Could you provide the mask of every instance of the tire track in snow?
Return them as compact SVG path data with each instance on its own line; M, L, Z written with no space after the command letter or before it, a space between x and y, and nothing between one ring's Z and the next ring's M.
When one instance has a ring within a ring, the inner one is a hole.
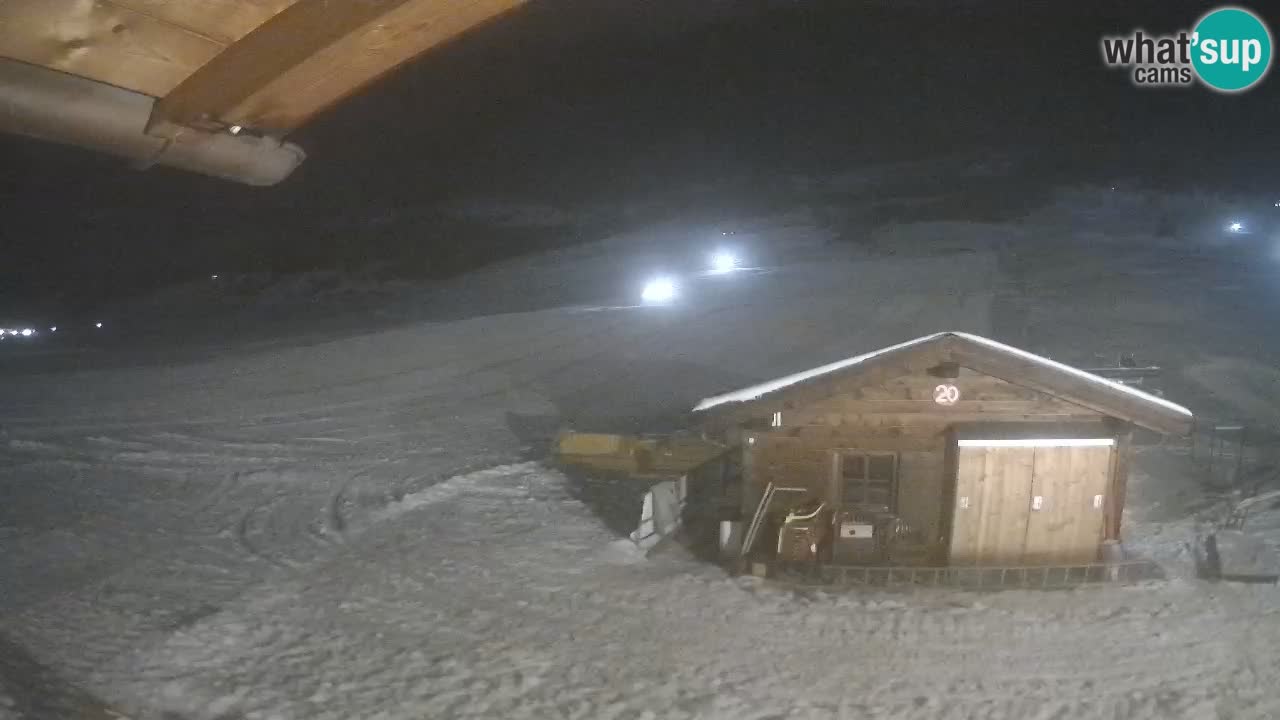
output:
M254 519L260 514L263 508L269 507L276 501L271 500L252 506L245 511L236 524L235 537L238 544L250 558L265 562L279 568L285 568L291 565L270 555L259 548L256 540L251 537L259 532L255 529L264 521Z

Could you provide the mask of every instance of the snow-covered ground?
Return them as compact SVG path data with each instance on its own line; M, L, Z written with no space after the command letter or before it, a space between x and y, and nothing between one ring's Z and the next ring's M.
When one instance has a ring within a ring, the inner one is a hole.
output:
M250 592L203 620L137 646L94 679L143 706L167 708L184 716L348 718L454 717L491 718L1058 717L1275 717L1280 703L1273 690L1280 633L1272 589L1202 588L1181 583L1065 593L870 595L797 595L745 580L735 581L690 559L667 555L648 562L623 541L614 539L565 490L563 479L531 462L462 475L406 498L383 511L383 519L346 550L295 575Z
M682 301L668 308L633 307L636 268L662 269L662 250L691 240L664 226L649 245L633 238L509 261L439 287L385 294L361 324L348 297L304 305L278 338L205 334L175 350L156 341L8 358L0 393L0 717L105 717L96 702L137 718L306 718L545 717L1262 718L1280 716L1279 600L1274 589L1208 585L1182 577L1150 585L1056 593L797 594L737 579L676 552L642 559L569 493L565 479L535 462L542 427L671 427L701 397L944 329L975 332L1084 365L1092 352L1128 350L1171 367L1170 395L1215 416L1245 416L1236 396L1273 408L1240 381L1273 382L1277 343L1266 335L1265 266L1237 267L1228 253L1190 264L1180 250L1065 222L1052 207L1019 223L901 225L861 245L822 245L823 231L801 218L757 219L739 242L771 250L763 271L684 281ZM1179 549L1194 533L1193 498L1172 493L1160 472L1190 476L1174 450L1145 450L1131 498L1135 529L1161 559L1186 565ZM131 305L131 317L145 324L146 303Z

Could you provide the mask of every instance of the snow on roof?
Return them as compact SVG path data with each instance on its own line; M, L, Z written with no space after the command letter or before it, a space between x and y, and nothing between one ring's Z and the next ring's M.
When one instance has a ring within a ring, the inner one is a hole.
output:
M1160 397L1142 391L1127 385L1110 380L1074 367L980 336L968 333L954 332L951 334L1036 363L1135 397L1141 400L1158 405L1190 418L1194 415L1189 409Z
M961 332L939 332L902 343L727 393L703 399L694 409L695 413L726 404L751 401L785 388L811 379L856 366L872 358L895 351L939 340L947 336L954 336L1096 384L1111 390L1121 392L1191 418L1193 413L1184 407L1164 399L1059 362L978 335Z
M723 394L704 399L694 408L694 412L704 411L723 404L750 401L793 385L821 376L860 364L867 360L886 353L926 343L943 337L948 333L933 334L832 363Z

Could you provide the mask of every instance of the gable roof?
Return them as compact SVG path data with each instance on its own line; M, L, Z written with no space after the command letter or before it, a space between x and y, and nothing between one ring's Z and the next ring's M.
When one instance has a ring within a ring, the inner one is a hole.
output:
M1190 432L1193 416L1190 410L1162 398L1038 355L974 334L959 332L940 332L860 355L702 400L693 410L699 412L741 407L774 395L810 385L816 380L839 376L852 376L897 363L912 361L936 363L949 361L1012 383L1040 391L1158 432L1184 435Z

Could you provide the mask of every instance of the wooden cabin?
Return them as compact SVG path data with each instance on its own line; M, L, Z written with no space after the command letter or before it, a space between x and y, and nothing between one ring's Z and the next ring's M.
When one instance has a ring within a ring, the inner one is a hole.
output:
M1119 540L1133 430L1136 426L1164 434L1187 435L1192 427L1192 412L1169 401L981 336L946 331L704 400L694 409L707 436L741 449L741 481L733 491L739 519L749 528L757 514L763 529L749 551L755 556L787 553L787 521L809 526L800 543L816 560L855 565L963 565L988 567L1085 564L1097 561L1105 541ZM761 499L772 486L770 505L762 508Z

